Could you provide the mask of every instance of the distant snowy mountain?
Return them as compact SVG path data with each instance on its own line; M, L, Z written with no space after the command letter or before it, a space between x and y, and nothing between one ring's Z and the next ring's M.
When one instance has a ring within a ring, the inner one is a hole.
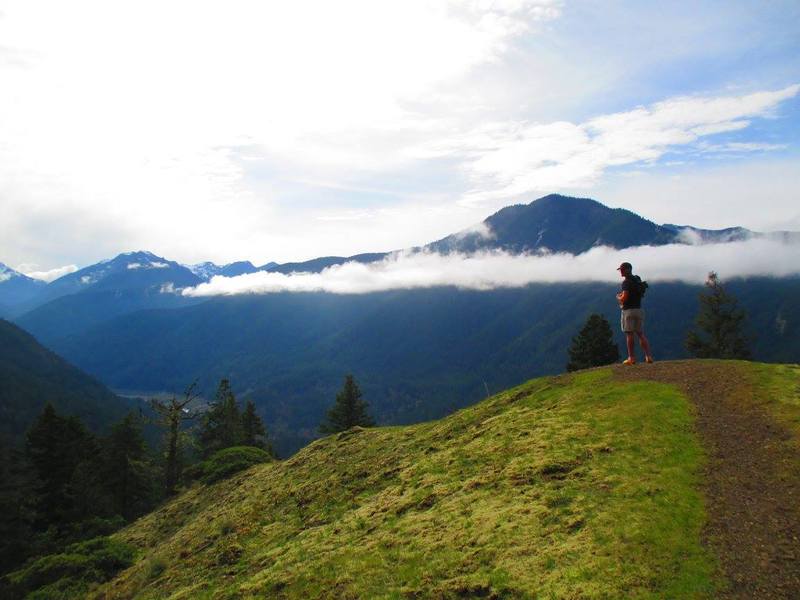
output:
M64 276L50 283L36 302L16 319L17 323L46 343L56 337L69 335L116 316L145 309L181 307L196 302L177 293L181 288L195 286L205 281L183 265L145 251L123 253L114 258L100 262Z
M219 275L229 277L256 272L263 269L256 268L250 261L239 261L223 265L217 265L212 262L205 262L186 266L193 273L205 281L209 281L212 277Z
M150 289L159 292L164 285L174 288L196 285L202 280L190 270L177 262L171 261L147 251L135 251L121 254L112 259L104 260L57 279L49 284L46 298L51 299L74 293L82 293L90 290L94 292L110 290L118 291L134 289Z

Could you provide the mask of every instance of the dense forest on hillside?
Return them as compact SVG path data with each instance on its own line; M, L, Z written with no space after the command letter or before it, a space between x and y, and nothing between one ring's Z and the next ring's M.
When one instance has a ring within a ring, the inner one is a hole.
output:
M31 335L13 324L0 319L0 417L0 443L12 444L21 442L27 429L46 404L50 403L60 411L80 417L93 431L103 431L130 408L131 404L116 396L101 383L68 363L56 354L40 345Z
M274 434L277 451L284 456L312 440L329 398L334 395L345 372L355 374L380 423L409 423L441 416L497 391L537 375L563 372L571 339L592 312L606 316L618 337L619 314L614 297L618 286L585 282L580 284L536 284L524 288L474 291L445 288L402 290L364 295L284 293L211 299L199 305L173 310L147 310L115 318L81 333L63 338L48 338L44 327L40 334L54 349L116 389L174 391L197 379L204 394L210 393L218 379L230 378L242 398L253 399ZM751 336L754 359L790 363L800 360L796 340L800 330L800 278L731 280L728 285L749 315L745 326ZM698 295L704 287L675 282L653 282L645 298L646 328L657 360L687 357L683 342L698 310Z

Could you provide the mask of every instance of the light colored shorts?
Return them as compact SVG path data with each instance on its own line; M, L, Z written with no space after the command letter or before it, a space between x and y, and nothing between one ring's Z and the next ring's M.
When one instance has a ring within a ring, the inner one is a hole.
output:
M643 309L637 308L625 309L621 311L621 327L622 331L627 333L632 332L642 332L644 323L644 313Z

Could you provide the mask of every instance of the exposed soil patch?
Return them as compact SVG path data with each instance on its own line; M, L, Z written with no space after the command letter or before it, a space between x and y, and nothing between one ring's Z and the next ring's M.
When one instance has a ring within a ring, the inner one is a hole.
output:
M730 587L722 592L722 598L800 598L800 445L795 437L754 402L756 392L744 373L736 365L702 361L671 361L650 365L618 366L613 373L622 381L651 380L678 385L696 406L696 426L709 460L703 477L709 520L704 530L704 541L720 559L723 574Z

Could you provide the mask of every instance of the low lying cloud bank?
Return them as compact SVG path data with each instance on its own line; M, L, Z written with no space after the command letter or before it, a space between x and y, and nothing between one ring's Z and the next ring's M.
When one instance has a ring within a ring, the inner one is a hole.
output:
M41 280L46 282L50 282L63 276L77 271L78 267L72 264L45 271L28 271L23 273L31 278Z
M181 290L184 296L206 296L292 292L325 292L341 294L359 294L390 290L452 286L466 289L485 290L510 287L520 287L533 283L578 282L590 281L615 282L620 279L616 268L623 260L632 263L637 274L650 281L677 280L693 283L702 283L710 270L717 271L723 279L751 276L767 276L782 277L800 274L800 244L761 239L749 239L744 241L701 245L644 246L620 250L607 247L597 247L577 256L566 254L513 255L503 252L489 252L470 255L459 254L443 255L428 253L397 253L380 262L368 264L350 262L328 268L320 273L296 273L288 274L260 272L233 277L214 276L209 282Z

